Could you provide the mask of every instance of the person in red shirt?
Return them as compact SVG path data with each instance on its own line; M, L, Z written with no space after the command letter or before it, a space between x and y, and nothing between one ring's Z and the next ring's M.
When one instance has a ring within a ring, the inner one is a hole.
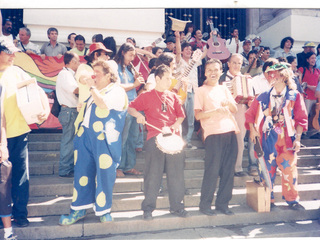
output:
M301 79L301 83L306 85L305 92L306 94L304 99L308 115L310 118L313 114L312 113L312 109L313 105L317 103L317 98L315 95L315 91L320 78L320 71L316 66L316 55L313 51L306 53L305 57L306 59L306 66L298 68L298 72L302 75ZM303 133L302 138L305 139L303 138L319 139L320 135L319 131L313 128L308 128L308 131Z
M143 219L148 220L152 220L152 213L156 206L156 202L161 183L162 176L164 171L166 172L170 206L170 213L180 217L187 217L188 213L184 208L184 193L185 189L184 184L184 166L185 154L181 152L174 154L166 154L157 147L156 142L156 138L161 132L147 125L148 132L145 147L146 153L145 158L144 181L144 192L145 198L142 203ZM170 128L173 133L180 135L181 124L185 117L185 115L178 96L174 93L168 90L171 85L171 72L170 68L164 65L160 65L155 71L156 86L153 90L141 93L137 98L130 103L128 113L137 118L137 123L146 124L146 120L152 125L159 129ZM139 112L143 111L145 116Z

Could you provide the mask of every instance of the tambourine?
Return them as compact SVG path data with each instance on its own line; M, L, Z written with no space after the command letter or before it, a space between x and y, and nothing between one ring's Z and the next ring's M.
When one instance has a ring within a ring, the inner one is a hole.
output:
M171 133L165 133L160 129L146 122L147 125L154 128L160 132L161 132L156 138L156 146L163 152L167 154L171 154L171 155L179 153L182 151L184 146L185 146L185 142L182 138L182 137L170 132Z

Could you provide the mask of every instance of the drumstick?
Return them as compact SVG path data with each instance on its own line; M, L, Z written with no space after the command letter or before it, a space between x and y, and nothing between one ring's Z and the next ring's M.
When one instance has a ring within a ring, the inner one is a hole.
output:
M164 135L162 136L164 137L173 135L172 134L172 132L168 133L170 132L166 133L162 133L164 132L160 129L151 124L150 124L147 122L145 122L145 124L157 130Z

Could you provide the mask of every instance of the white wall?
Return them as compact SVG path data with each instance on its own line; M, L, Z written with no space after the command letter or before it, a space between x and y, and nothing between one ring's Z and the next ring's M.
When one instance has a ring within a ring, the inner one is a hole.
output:
M293 14L286 16L282 17L280 16L270 21L270 25L268 28L262 27L262 31L257 33L263 38L262 46L268 46L275 49L279 49L281 40L285 37L290 36L295 40L294 45L292 50L296 53L302 52L303 48L302 47L306 41L311 41L318 45L320 41L320 31L318 31L318 26L320 26L320 10L313 10L309 16L304 12L301 11L301 16L297 10L296 10L291 12Z
M93 35L99 33L103 34L103 37L112 36L116 39L117 45L121 45L125 40L126 38L130 36L135 38L138 44L144 40L152 42L163 34L165 28L164 25L164 9L24 9L24 23L30 28L32 35L30 40L40 43L47 41L47 36L46 32L49 27L56 27L59 32L58 42L66 43L68 34L72 32L83 35L85 38L87 43L91 43L91 39Z

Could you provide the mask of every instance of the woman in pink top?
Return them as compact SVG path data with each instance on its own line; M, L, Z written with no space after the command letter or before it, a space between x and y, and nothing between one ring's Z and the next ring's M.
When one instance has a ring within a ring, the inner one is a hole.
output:
M317 85L319 81L320 70L316 68L316 54L313 52L308 52L306 56L307 66L305 67L301 67L297 70L302 73L302 82L306 82L307 86L305 90L306 94L305 101L308 114L309 114L312 106L316 101L317 99L315 96L315 90Z
M317 98L315 96L315 92L317 85L319 81L320 74L320 70L316 67L316 55L314 52L310 52L306 54L306 67L301 67L298 69L300 73L301 71L302 77L302 83L304 82L308 85L305 89L306 96L305 97L305 103L308 115L310 115L312 107L317 102ZM320 138L320 136L319 131L316 130L312 128L313 129L308 129L308 133L304 132L304 133L301 138L306 138L307 134L310 138Z

